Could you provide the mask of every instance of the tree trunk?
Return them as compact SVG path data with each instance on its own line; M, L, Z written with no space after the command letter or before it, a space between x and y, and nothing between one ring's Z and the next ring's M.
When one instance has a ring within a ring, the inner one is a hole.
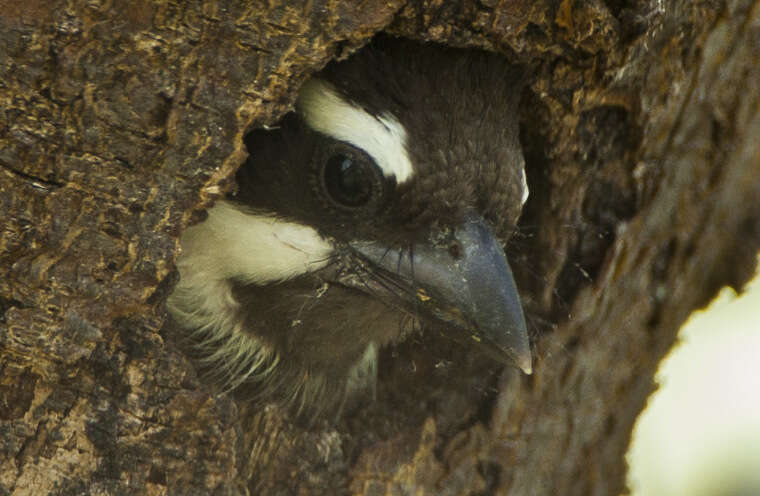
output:
M759 0L505 1L366 0L237 2L20 2L0 0L0 430L0 494L245 494L616 495L624 490L625 454L633 424L653 388L653 374L685 318L727 283L739 288L752 273L760 240L760 6ZM219 395L198 378L175 330L165 328L165 299L174 282L178 235L198 211L232 188L232 175L246 157L242 136L253 127L273 123L287 111L301 82L331 59L349 54L382 30L400 36L501 51L531 74L522 105L522 132L532 196L509 249L532 328L537 361L533 377L497 371L453 345L425 336L383 352L377 402L351 411L338 423L305 427L291 423L275 405L263 408L231 395Z

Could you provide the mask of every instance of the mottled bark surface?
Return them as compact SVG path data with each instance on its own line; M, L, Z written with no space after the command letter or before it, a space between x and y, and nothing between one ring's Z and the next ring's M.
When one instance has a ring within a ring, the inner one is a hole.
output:
M652 389L655 365L673 344L679 324L725 284L740 285L752 274L760 231L760 1L478 1L184 2L1 1L0 11L0 494L256 494L615 495L624 489L625 453L632 425ZM219 395L198 379L173 330L164 328L166 295L174 281L177 237L196 211L233 186L229 178L245 157L242 136L254 126L273 123L287 110L300 83L333 57L349 54L380 30L403 36L501 51L532 74L523 102L522 124L532 196L510 249L533 329L537 361L532 378L499 371L466 351L427 335L384 352L377 402L349 411L338 425L293 426L276 407L261 408L231 396Z

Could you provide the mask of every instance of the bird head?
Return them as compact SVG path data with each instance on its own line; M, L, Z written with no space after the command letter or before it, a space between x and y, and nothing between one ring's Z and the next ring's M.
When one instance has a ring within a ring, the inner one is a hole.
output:
M521 85L520 71L495 54L385 38L376 41L345 61L333 63L302 85L294 109L275 126L253 131L245 138L250 157L237 175L237 191L210 209L206 220L186 230L181 239L182 253L178 262L181 280L169 299L169 309L179 324L196 334L208 360L233 387L248 379L264 393L308 406L362 387L373 380L378 347L401 340L417 329L437 329L452 338L479 348L498 360L531 373L530 347L520 299L503 247L515 226L527 196L523 156L519 142L517 109Z

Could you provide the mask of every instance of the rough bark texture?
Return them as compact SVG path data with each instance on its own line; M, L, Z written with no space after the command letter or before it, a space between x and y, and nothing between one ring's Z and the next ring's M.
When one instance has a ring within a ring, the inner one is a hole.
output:
M684 319L725 284L739 286L751 275L760 238L760 8L758 0L503 1L373 0L364 1L134 2L0 0L0 494L256 494L615 495L624 489L624 455L634 420L653 388L652 375ZM333 57L345 56L379 32L501 51L532 74L524 99L522 122L532 195L511 251L534 332L537 363L532 378L496 370L461 349L427 336L384 352L377 401L348 413L339 424L304 427L290 423L276 407L261 408L229 395L217 395L199 379L165 322L164 300L173 282L178 235L197 211L232 186L230 176L245 157L242 136L254 126L272 123L288 109L301 82Z

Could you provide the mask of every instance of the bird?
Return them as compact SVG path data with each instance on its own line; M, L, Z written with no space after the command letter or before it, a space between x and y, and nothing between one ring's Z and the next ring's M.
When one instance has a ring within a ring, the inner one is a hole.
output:
M375 385L379 352L386 345L400 343L416 332L435 332L483 352L497 362L532 373L530 344L519 293L504 250L528 196L524 159L519 139L519 103L525 72L498 53L381 36L342 61L333 61L301 85L293 108L275 125L251 130L244 140L250 156L235 175L236 189L208 209L204 220L186 229L180 237L179 280L168 299L169 316L189 335L206 371L228 391L246 384L257 400L278 402L300 412L318 412L341 405L348 396Z

